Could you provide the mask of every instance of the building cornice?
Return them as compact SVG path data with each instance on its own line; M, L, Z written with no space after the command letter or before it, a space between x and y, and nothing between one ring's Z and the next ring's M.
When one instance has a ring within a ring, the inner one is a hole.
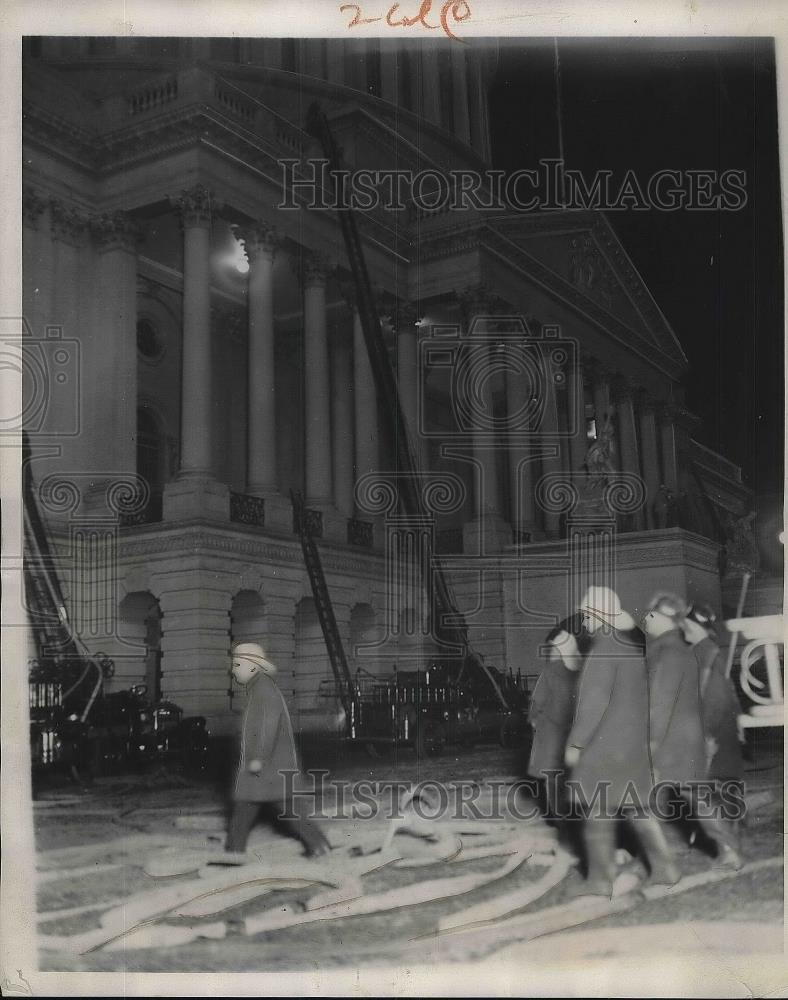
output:
M162 525L130 529L120 533L118 545L119 556L123 560L165 561L175 555L187 554L192 557L224 555L232 559L251 559L274 563L303 565L303 556L300 543L297 538L274 537L247 531L239 532L224 528L194 524L173 528ZM330 572L365 576L371 579L379 579L382 572L383 558L379 553L351 553L325 543L321 547L321 558L325 569Z

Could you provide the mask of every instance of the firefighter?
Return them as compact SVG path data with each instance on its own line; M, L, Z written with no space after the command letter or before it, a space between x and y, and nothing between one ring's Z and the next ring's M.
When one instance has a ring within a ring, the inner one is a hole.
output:
M650 698L650 728L651 752L658 789L660 813L667 818L675 811L669 808L671 789L690 805L682 812L695 818L703 831L717 846L718 864L738 869L744 864L739 856L733 830L723 821L721 803L708 789L701 800L701 783L707 779L708 770L701 707L700 662L685 639L682 627L688 608L682 598L669 594L659 594L652 601L643 622L647 636L646 654L648 667Z
M716 619L714 612L704 605L694 604L680 624L685 638L692 647L700 666L700 684L701 706L706 746L707 779L717 782L743 782L744 768L738 722L741 706L732 681L726 674L724 657L717 642L713 624Z
M533 690L528 717L533 731L528 774L540 781L540 796L546 817L553 820L565 814L565 788L564 751L574 715L577 683L588 641L576 618L563 620L545 639L547 661Z
M590 586L580 605L584 627L592 637L578 689L576 711L565 753L565 763L571 770L570 789L579 809L584 813L583 836L587 867L586 894L610 896L617 873L615 854L619 818L627 820L645 850L652 883L673 885L681 877L658 822L649 810L653 779L648 746L649 700L643 637L631 616L623 610L618 595L608 587Z
M234 805L229 825L225 851L219 863L243 863L249 834L262 808L289 833L305 845L307 856L314 857L326 854L330 849L329 843L317 826L307 818L296 815L292 795L292 776L288 785L285 775L298 770L298 761L289 713L283 697L275 682L276 667L266 656L258 643L238 643L232 649L232 674L236 681L246 688L247 700L241 737L241 754L233 796Z

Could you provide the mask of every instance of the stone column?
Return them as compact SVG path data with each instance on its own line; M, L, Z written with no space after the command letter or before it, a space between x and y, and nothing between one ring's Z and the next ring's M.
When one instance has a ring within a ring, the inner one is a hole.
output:
M344 69L345 46L343 40L339 38L332 38L327 45L327 64L328 80L333 83L340 84L345 84Z
M398 391L401 407L407 423L414 456L417 465L421 470L426 467L426 443L420 434L418 399L418 366L419 360L418 345L417 308L411 303L401 303L396 307L395 318L397 333L397 371Z
M232 587L237 584L237 574L220 574L200 566L185 566L181 571L166 574L164 585L167 589L158 596L161 608L162 696L173 701L183 709L185 715L201 714L207 716L211 730L221 732L230 715L230 700L228 694L230 686L230 611Z
M357 308L353 306L353 361L355 424L355 481L365 474L379 470L379 435L377 401L377 395L360 317Z
M24 186L22 199L23 219L23 312L35 336L39 337L43 335L45 325L49 320L49 291L53 285L51 242L41 218L48 206L48 200L32 187Z
M331 454L330 389L329 355L326 322L326 299L325 294L327 263L320 254L308 253L304 256L302 270L303 292L305 389L305 499L308 507L323 510L329 509L333 503Z
M646 524L650 530L656 527L653 508L661 484L655 416L655 402L644 393L638 402L643 472L646 489Z
M78 416L78 426L86 426L90 418L90 391L86 393L83 387L90 384L88 373L93 342L101 333L97 330L92 295L95 290L92 283L92 271L85 267L85 257L93 251L87 246L88 217L80 209L56 199L50 199L51 258L53 279L49 314L44 329L36 331L39 337L59 336L63 338L69 350L74 341L78 341L81 382L76 415L71 394L50 393L51 401L45 413L46 426L57 434L62 432L61 428L74 428L74 419ZM92 442L85 433L61 438L62 450L57 466L61 470L70 463L72 468L91 469L96 467L96 456L93 452ZM61 412L61 399L68 399L66 412ZM44 467L37 464L37 474L42 475ZM86 270L91 276L86 281ZM49 323L55 328L48 331ZM23 393L29 388L24 384Z
M397 39L386 39L380 38L381 78L381 98L393 104L398 104L398 77L397 54Z
M210 190L200 183L170 201L180 211L184 243L182 384L180 469L176 480L164 488L164 520L179 520L189 517L229 518L229 489L215 480L212 471L212 372L210 306L210 268L209 257L211 214L218 206Z
M466 55L463 45L452 45L450 50L452 74L452 97L454 104L455 135L458 139L466 144L470 144L470 121Z
M605 420L606 415L612 412L611 385L613 373L610 369L596 361L592 361L589 365L589 375L591 380L594 409L594 417L597 435L599 436L600 429Z
M621 456L620 459L622 471L641 476L640 463L634 403L636 388L630 380L625 378L617 381L615 388L616 408ZM635 530L642 530L645 526L645 513L642 508L631 516L631 523Z
M276 390L274 340L273 288L273 266L277 243L275 230L265 222L238 233L244 241L249 264L248 285L248 427L247 490L251 495L268 496L277 492L276 413Z
M658 418L662 457L661 481L677 498L679 484L677 450L677 439L676 428L677 408L670 404L660 407Z
M573 433L569 436L569 464L571 472L575 474L582 472L588 444L586 434L584 380L582 364L579 357L574 364L570 363L566 373L567 379L567 396L568 418L574 421Z
M526 411L530 386L520 373L507 367L505 375L508 425L510 429L508 453L508 466L512 524L513 529L532 540L537 529L537 523L534 491L538 457L533 455L533 438L529 437L517 415Z
M354 512L354 460L355 454L354 435L353 370L350 331L338 329L334 333L332 348L332 408L334 497L337 509L346 519L352 517Z
M421 111L425 118L435 124L440 124L440 82L438 68L437 50L434 44L423 40L419 46L421 89Z
M498 451L505 442L503 433L493 425L494 409L491 351L495 348L495 335L490 331L482 334L474 322L479 318L512 312L484 283L470 289L459 297L462 316L467 334L474 330L474 341L465 345L469 353L467 360L471 374L469 381L476 390L475 397L466 401L471 428L471 442L475 468L474 520L464 529L464 548L466 552L478 551L481 555L498 552L506 545L511 544L511 528L502 517L498 478ZM486 338L487 344L480 342L479 337Z
M90 407L94 446L103 445L101 457L96 454L99 466L114 473L136 471L137 355L136 331L137 315L137 253L138 227L126 213L118 212L109 215L102 215L91 220L91 227L98 254L96 272L96 327L89 362L90 391L87 397Z
M538 341L544 398L543 413L540 428L543 433L543 445L545 453L542 458L542 474L551 476L565 472L561 440L558 433L560 428L556 379L564 379L563 369L557 370L552 359L552 348L549 338ZM544 530L548 538L559 538L561 522L560 514L552 510L542 510Z

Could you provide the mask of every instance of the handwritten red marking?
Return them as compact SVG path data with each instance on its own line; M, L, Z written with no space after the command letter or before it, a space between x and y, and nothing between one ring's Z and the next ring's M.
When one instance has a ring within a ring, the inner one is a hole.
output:
M399 15L400 3L396 2L391 5L385 16L386 25L393 28L400 27L408 28L418 24L429 30L442 29L447 36L455 40L462 41L451 29L450 22L454 24L469 20L472 14L468 0L444 0L439 13L439 24L432 24L427 20L432 10L432 0L422 0L418 11L414 16ZM348 24L348 28L383 20L384 16L372 17L363 17L361 5L355 4L344 4L339 8L342 13L348 10L354 10L354 16Z

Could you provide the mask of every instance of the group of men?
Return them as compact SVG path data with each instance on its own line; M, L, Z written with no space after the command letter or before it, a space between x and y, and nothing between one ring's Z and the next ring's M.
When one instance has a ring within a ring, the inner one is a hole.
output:
M533 693L530 712L533 735L529 772L543 781L546 811L554 820L566 819L565 830L581 824L588 895L611 895L617 875L617 835L628 824L654 884L674 884L682 876L664 833L663 820L680 817L698 826L715 847L717 864L739 868L742 864L738 849L738 820L743 810L743 765L737 725L739 703L713 635L714 612L666 593L656 595L638 627L613 590L595 585L586 592L577 613L563 622L547 636L548 660Z

